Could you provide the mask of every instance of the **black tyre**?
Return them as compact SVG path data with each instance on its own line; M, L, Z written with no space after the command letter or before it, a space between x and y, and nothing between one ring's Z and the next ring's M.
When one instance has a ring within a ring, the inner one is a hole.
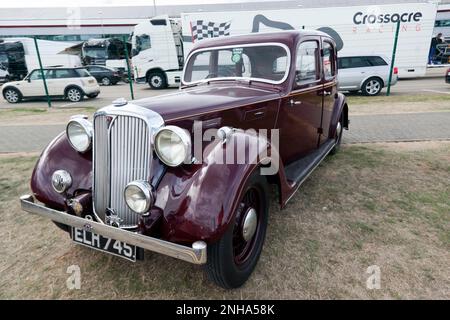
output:
M205 267L209 278L218 285L226 289L238 288L246 282L252 273L259 259L263 246L267 227L269 202L268 189L267 180L259 174L258 169L249 179L245 187L243 195L239 203L234 221L230 225L227 231L220 240L215 243L208 246L208 256L207 263Z
M340 149L342 141L343 133L344 130L343 125L344 121L343 116L342 114L341 117L337 125L335 136L336 143L330 153L332 155L337 154Z
M19 90L18 90L14 88L5 88L3 91L3 95L6 100L10 103L19 103L22 99L22 95Z
M151 88L154 89L158 90L159 89L163 89L167 88L167 81L164 73L160 72L153 72L149 74L147 81Z
M82 100L84 95L84 94L79 88L73 87L71 87L66 90L66 96L70 102L78 102Z
M100 82L103 86L109 86L113 83L111 83L111 79L108 77L103 77Z
M374 96L379 95L383 88L383 83L381 79L377 78L369 78L369 79L365 81L363 85L361 90L364 95L367 96Z

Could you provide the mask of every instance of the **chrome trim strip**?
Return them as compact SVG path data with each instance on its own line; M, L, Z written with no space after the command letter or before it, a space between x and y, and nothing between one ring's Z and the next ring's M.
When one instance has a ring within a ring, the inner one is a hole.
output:
M282 43L272 42L260 42L262 43L246 44L239 44L223 46L210 47L191 51L187 58L183 68L182 77L182 85L190 85L199 83L203 83L212 81L225 80L233 80L256 81L272 84L281 84L285 82L289 76L290 72L291 62L291 52L287 45ZM198 81L188 82L184 81L186 69L188 65L189 61L194 54L201 52L215 50L236 48L237 47L241 48L250 47L256 47L258 46L277 46L282 48L286 51L287 55L287 62L286 71L284 76L281 80L277 81L270 80L261 78L241 77L221 77L217 78L205 79Z
M207 244L202 241L194 242L191 247L181 245L155 238L113 227L90 220L71 215L67 213L51 209L39 204L34 203L33 197L29 195L20 196L21 208L26 212L47 218L65 225L83 229L106 237L125 242L147 250L155 252L198 265L207 263Z

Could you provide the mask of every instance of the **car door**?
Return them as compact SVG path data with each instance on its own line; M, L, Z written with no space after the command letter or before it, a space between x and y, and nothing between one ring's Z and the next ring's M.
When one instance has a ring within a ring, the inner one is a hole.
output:
M45 89L40 70L34 70L22 81L20 81L18 87L24 97L32 97L45 96ZM44 70L44 75L48 74L48 70Z
M338 70L339 70L338 74L339 90L345 91L346 90L359 90L359 82L354 80L360 77L359 76L355 76L354 68L352 68L351 63L351 58L347 57L343 57L338 59Z
M65 94L65 90L67 86L71 83L70 79L76 77L76 73L75 70L71 69L57 69L55 70L54 71L54 78L52 82L53 86L51 91L53 95L62 96Z
M292 92L286 97L282 99L280 110L278 126L280 129L280 154L282 159L285 164L289 164L313 151L318 147L319 139L319 135L318 131L321 125L322 107L322 98L321 94L323 87L321 80L321 70L319 54L320 50L320 38L310 37L298 44L294 61L295 65L295 78L293 82Z
M320 135L320 145L328 140L330 132L329 131L334 107L335 99L337 92L337 80L336 51L335 46L332 41L326 38L322 38L322 75L321 73L323 88L321 94L323 98L323 108Z

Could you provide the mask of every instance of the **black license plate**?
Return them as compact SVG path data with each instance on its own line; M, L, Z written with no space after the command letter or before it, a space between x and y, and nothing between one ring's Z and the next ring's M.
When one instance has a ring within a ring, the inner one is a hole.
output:
M71 233L71 237L74 242L88 247L121 257L134 262L136 261L136 246L130 245L124 242L99 235L86 230L72 227Z

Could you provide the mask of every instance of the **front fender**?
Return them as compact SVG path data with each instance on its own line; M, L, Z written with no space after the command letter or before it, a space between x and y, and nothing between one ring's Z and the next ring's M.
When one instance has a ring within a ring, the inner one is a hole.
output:
M180 243L191 243L200 239L211 244L221 238L234 218L235 212L248 178L252 172L260 167L261 163L259 159L268 145L267 140L257 136L242 132L235 132L225 144L218 139L207 146L203 152L204 156L202 164L189 166L189 171L183 168L169 169L159 184L156 196L156 206L162 209L163 213L162 236L169 241ZM226 164L226 161L218 161L224 153L228 154L232 148L236 157L236 149L241 153L252 154L245 163L241 164L235 162ZM248 138L244 148L234 148L242 138ZM256 155L250 150L257 150Z
M51 179L53 173L57 170L65 170L70 173L72 180L72 185L67 192L67 195L71 196L78 190L92 190L92 152L87 152L83 154L79 153L72 148L69 143L64 131L52 141L46 148L41 155L34 169L31 180L31 188L36 199L50 207L55 209L64 210L66 197L64 194L60 194L53 190Z

